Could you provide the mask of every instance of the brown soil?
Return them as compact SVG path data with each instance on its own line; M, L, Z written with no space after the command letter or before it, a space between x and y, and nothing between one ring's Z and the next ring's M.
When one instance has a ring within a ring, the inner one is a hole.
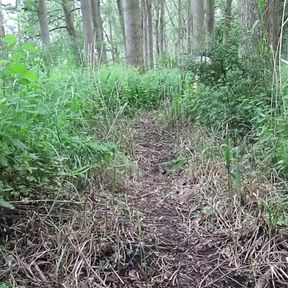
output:
M130 183L127 194L127 199L130 206L141 212L143 228L150 245L148 260L149 260L149 276L147 287L212 287L245 287L240 283L247 280L245 276L232 270L232 273L220 273L224 267L219 264L219 256L217 252L217 242L222 240L210 235L206 237L197 231L200 212L197 193L193 187L192 180L186 178L182 171L185 167L185 162L175 171L170 167L178 158L178 152L175 146L173 131L162 130L158 127L155 115L151 114L137 121L135 127L137 134L135 141L137 144L134 156L139 168L139 176Z

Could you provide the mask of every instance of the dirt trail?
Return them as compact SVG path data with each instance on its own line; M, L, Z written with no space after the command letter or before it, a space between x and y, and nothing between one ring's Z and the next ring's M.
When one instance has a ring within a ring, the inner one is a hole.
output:
M246 274L240 273L231 262L231 250L227 249L231 234L208 233L203 212L203 199L200 192L212 188L203 170L189 162L189 169L185 169L185 159L181 158L182 150L175 145L175 135L157 125L157 114L149 113L135 121L134 158L138 165L138 175L126 182L124 192L121 185L118 193L114 193L112 197L110 188L97 189L97 181L91 183L79 201L70 200L48 201L43 200L18 204L16 210L0 212L0 249L0 284L7 282L13 287L92 288L96 287L143 288L172 287L185 288L248 287ZM192 170L194 177L188 176L187 171ZM244 246L248 239L255 239L250 237L243 238ZM197 170L202 176L197 178L194 173ZM140 211L141 221L138 216L134 211ZM5 249L1 251L1 245L7 245ZM214 184L218 187L217 176ZM249 241L247 248L250 254Z
M195 230L195 226L191 220L194 212L197 210L197 205L193 191L185 179L181 174L181 169L176 172L171 171L169 167L178 157L173 139L174 136L167 131L161 131L157 128L155 115L148 115L137 122L135 126L137 135L135 140L137 144L135 151L135 158L139 166L139 177L132 182L128 190L128 201L131 206L138 209L142 215L144 230L152 244L149 254L150 277L148 281L148 287L219 287L219 282L218 285L211 284L206 286L211 279L204 279L212 269L214 260L217 260L213 256L213 249L203 249L202 241L204 240ZM211 267L206 265L211 259Z

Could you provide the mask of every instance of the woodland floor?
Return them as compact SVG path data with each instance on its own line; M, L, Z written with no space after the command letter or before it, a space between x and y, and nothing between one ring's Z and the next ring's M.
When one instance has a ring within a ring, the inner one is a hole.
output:
M4 231L0 237L0 246L4 247L0 255L0 283L7 281L14 287L140 287L195 287L199 288L210 287L251 287L249 268L243 269L230 263L229 237L219 233L210 233L200 227L204 217L201 213L203 205L199 196L199 186L202 182L187 176L183 171L186 165L179 155L180 148L175 145L175 131L162 129L157 124L156 115L151 113L136 120L134 126L134 158L138 166L137 175L131 176L121 188L115 187L109 188L90 185L88 196L82 201L77 200L65 201L42 201L19 203L13 212L1 212L0 231ZM195 166L199 175L206 173ZM244 242L250 241L248 235Z

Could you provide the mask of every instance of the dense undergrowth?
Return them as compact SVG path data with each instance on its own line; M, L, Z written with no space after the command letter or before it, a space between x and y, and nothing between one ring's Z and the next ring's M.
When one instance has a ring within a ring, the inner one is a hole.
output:
M11 208L12 200L46 199L59 198L59 193L70 200L79 192L83 193L85 185L95 177L101 178L107 169L113 170L110 182L115 181L114 167L126 170L133 150L130 136L129 123L142 112L157 110L163 115L159 135L163 129L180 135L185 138L179 145L180 154L173 165L181 169L186 165L185 183L194 180L200 182L193 189L199 188L199 199L204 226L224 231L228 238L233 230L238 236L238 226L246 229L253 239L259 237L270 236L288 223L287 199L288 139L286 112L288 68L283 65L281 82L278 74L272 73L269 57L238 59L238 43L215 44L208 53L212 62L187 61L184 71L179 72L176 68L157 67L144 73L132 68L128 69L120 65L104 65L96 69L78 66L68 61L47 67L39 49L31 44L20 45L12 35L5 39L1 70L0 111L0 206ZM94 195L95 183L89 183L89 212L92 216L87 223L77 223L86 212L78 208L76 226L81 226L79 233L90 237L90 229L94 224L95 205L100 205L102 226L107 228L107 220L111 215L111 223L116 222L132 213L118 198L104 193L95 200ZM122 235L118 236L118 228L104 235L100 232L90 241L99 242L109 239L109 245L128 240L125 228ZM132 241L135 245L130 250L142 259L141 239L135 234ZM47 234L42 240L44 248L47 235L54 234L65 238L66 234L49 226ZM141 221L137 214L127 220L131 225L134 216L139 226ZM211 133L213 137L202 137L202 130ZM36 230L42 232L46 217ZM254 221L253 228L246 220L248 216ZM72 240L72 254L78 254ZM264 268L271 263L270 254ZM41 207L32 206L41 214ZM248 260L240 257L239 264ZM71 216L64 207L67 219ZM233 241L239 245L237 236ZM257 225L257 234L252 233ZM116 210L109 215L110 208ZM126 245L122 250L126 256ZM259 267L257 275L263 272ZM117 205L124 206L118 211ZM102 207L110 207L106 212ZM251 248L244 245L247 252ZM189 134L191 127L195 131ZM108 191L114 192L114 187Z
M0 164L1 182L1 197L8 200L26 197L39 197L52 191L66 182L77 185L113 162L126 158L128 141L122 143L121 133L114 126L119 119L132 117L140 111L168 107L167 112L168 123L175 125L191 124L196 122L219 133L223 140L223 156L229 167L235 165L243 158L266 175L271 175L272 179L285 176L288 166L287 152L288 146L288 137L286 119L286 71L284 66L281 83L275 79L278 75L272 73L270 57L239 59L237 37L232 37L229 43L215 43L206 53L210 58L209 62L187 60L184 72L178 72L176 68L156 68L144 73L132 68L128 69L120 65L104 65L97 69L93 69L76 66L69 60L52 67L46 67L39 49L31 44L20 45L15 37L8 35L5 39L5 48L2 52L4 58L1 73L0 108L1 144ZM2 200L2 205L9 205Z
M2 60L0 100L0 171L1 205L10 206L3 199L9 200L21 198L38 198L49 194L62 184L68 182L72 187L88 179L89 174L101 173L104 167L110 165L116 159L123 161L125 152L117 136L111 140L111 128L120 116L130 117L140 109L155 109L162 100L179 92L180 76L175 70L152 70L142 75L137 69L125 69L121 66L104 66L97 70L76 67L70 63L65 63L53 68L46 69L38 48L30 44L20 45L13 36L6 36L5 41L5 48L2 55L8 60Z

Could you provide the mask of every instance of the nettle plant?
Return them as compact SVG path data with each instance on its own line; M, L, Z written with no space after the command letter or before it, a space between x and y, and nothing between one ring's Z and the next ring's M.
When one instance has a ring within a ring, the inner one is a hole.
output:
M1 177L0 184L0 206L12 207L1 198L14 189L8 184L9 180L14 178L14 172L21 174L28 158L32 159L32 155L27 155L27 146L25 143L25 137L32 121L32 116L29 121L29 114L33 114L37 113L35 109L35 101L31 101L32 97L22 97L29 90L29 86L37 82L37 74L29 68L29 60L38 56L38 48L31 44L18 45L16 36L10 35L3 38L3 46L1 51L3 60L1 60L0 71L1 86L0 93L0 173Z
M31 44L18 44L15 36L8 36L4 38L3 57L0 74L1 78L0 89L0 206L12 207L6 200L17 199L25 197L39 197L39 192L46 193L53 191L65 180L77 181L95 169L113 159L118 150L115 146L109 143L99 143L89 136L89 130L78 124L87 120L92 115L86 115L92 110L87 108L92 102L84 98L82 94L75 94L71 86L71 93L65 93L59 88L56 92L55 87L62 87L58 82L63 82L63 78L50 79L47 73L38 48ZM77 85L70 78L69 86Z

